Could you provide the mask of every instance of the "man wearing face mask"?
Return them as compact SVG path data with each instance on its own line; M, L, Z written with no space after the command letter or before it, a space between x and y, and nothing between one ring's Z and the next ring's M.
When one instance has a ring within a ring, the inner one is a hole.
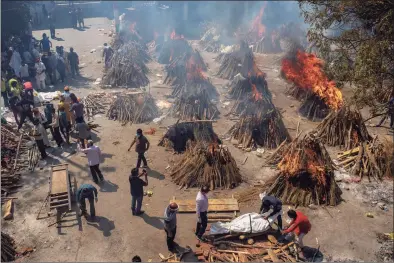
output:
M136 135L129 148L128 151L130 151L130 150L134 144L136 144L135 151L137 152L138 156L137 164L136 169L140 168L141 162L142 161L144 165L143 168L148 168L147 162L145 156L144 157L145 152L149 149L150 145L150 144L146 137L142 134L142 130L140 129L138 129Z

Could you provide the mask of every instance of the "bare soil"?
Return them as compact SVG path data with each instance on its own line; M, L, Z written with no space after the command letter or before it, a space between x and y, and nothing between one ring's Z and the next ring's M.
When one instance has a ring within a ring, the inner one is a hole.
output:
M34 173L26 173L23 177L24 185L16 195L14 221L2 222L2 229L14 237L20 250L29 247L34 247L35 251L21 261L130 261L134 255L139 255L145 261L159 261L158 253L167 254L165 235L160 219L169 200L174 196L178 199L194 199L198 189L179 190L166 175L169 171L165 168L172 165L181 157L168 152L162 147L156 146L166 127L175 121L167 118L161 125L150 124L123 126L102 116L95 119L95 123L102 125L94 138L104 154L105 160L100 166L106 181L100 188L96 208L97 222L90 222L85 219L78 220L74 212L67 217L61 228L47 226L56 220L54 216L44 219L36 220L37 213L48 192L49 166L61 162L67 162L71 173L78 180L78 185L91 182L87 159L79 153L72 154L76 145L63 149L52 149L47 165L41 170L37 169ZM313 230L305 237L304 244L311 247L317 247L316 240L327 260L342 260L371 261L376 260L375 252L380 248L375 234L393 232L393 202L388 202L388 211L383 211L370 199L362 198L370 194L370 190L364 191L370 183L364 182L356 185L344 186L343 195L344 201L336 207L310 209L299 208L309 216ZM68 79L66 83L80 97L101 89L93 82L102 76L101 50L104 43L110 41L108 34L111 27L111 21L104 18L85 19L87 30L61 29L57 30L57 36L65 41L52 40L53 46L62 45L67 49L72 46L80 56L81 76L74 80ZM133 217L130 210L131 199L129 189L128 177L131 169L136 163L136 153L126 151L138 127L147 130L150 126L157 129L156 135L147 135L152 146L147 155L149 165L152 170L149 174L149 189L153 191L153 197L144 197L143 206L145 213L142 217ZM273 95L273 103L283 110L284 123L293 137L299 120L303 133L313 129L317 124L299 116L297 112L299 102L285 95L286 83L279 77L280 55L256 55L259 67L267 74L268 85ZM262 166L265 159L257 157L253 152L246 153L225 141L238 164L246 182L232 190L216 190L211 193L210 197L226 197L274 175L276 171ZM230 109L222 104L226 101L224 85L228 82L214 76L219 65L213 61L215 54L202 52L202 56L209 66L208 75L221 94L218 106L221 112L221 119L213 125L216 133L223 134L230 128L233 122L223 116ZM194 249L196 241L193 231L195 224L195 214L179 214L178 219L178 227L176 242L184 248L187 244ZM164 66L151 61L150 90L156 99L162 99L172 91L160 82L165 77ZM254 204L241 205L241 213L258 210L260 204L257 199ZM381 184L373 185L376 193L382 186L393 190L393 181L387 180ZM388 137L386 128L370 128L370 133ZM44 31L35 31L34 35L39 38ZM332 154L338 152L339 148L329 148ZM59 84L54 88L62 90L65 84ZM374 218L365 217L367 212L374 214ZM46 217L46 209L40 216ZM248 155L245 165L241 164Z

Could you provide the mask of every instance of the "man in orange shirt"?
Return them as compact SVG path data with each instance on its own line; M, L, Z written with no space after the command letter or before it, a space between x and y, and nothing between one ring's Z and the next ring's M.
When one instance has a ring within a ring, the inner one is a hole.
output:
M294 239L296 237L296 241L301 249L303 248L303 238L311 229L311 225L308 218L304 214L299 211L291 210L289 210L287 214L292 220L291 224L286 229L282 231L282 234L286 234L285 239L289 241Z

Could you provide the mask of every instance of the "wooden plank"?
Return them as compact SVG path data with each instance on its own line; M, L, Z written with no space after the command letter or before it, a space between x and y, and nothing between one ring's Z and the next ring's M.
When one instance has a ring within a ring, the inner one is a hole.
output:
M51 194L50 197L51 199L55 199L68 198L68 193L66 192L64 193L62 193L54 195Z
M68 199L61 199L63 200L51 201L50 204L53 205L62 204L67 203L68 205Z
M59 170L57 171L52 171L51 180L51 189L50 193L53 194L57 194L67 192L68 194L67 179L67 170Z
M209 199L208 202L210 204L223 204L230 205L232 204L237 205L238 203L237 199L233 198L228 198L230 199ZM186 200L178 199L180 200L174 199L169 201L171 202L175 202L179 205L196 205L196 200Z
M283 262L281 261L280 261L272 249L269 249L267 250L268 254L273 262Z
M56 205L54 206L50 205L50 209L53 209L63 207L68 207L68 203L63 203L65 204Z

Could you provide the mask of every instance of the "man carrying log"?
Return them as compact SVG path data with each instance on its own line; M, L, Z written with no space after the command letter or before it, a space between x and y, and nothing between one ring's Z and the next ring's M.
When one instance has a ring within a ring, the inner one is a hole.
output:
M89 200L90 208L90 214L92 219L96 218L95 217L95 210L94 199L97 203L98 199L98 192L96 188L93 185L89 184L82 184L79 188L76 193L76 199L79 204L80 211L79 216L87 216L86 203L85 199L87 198Z
M289 217L293 220L292 221L288 227L284 231L283 229L282 234L286 234L285 238L288 242L289 241L296 239L296 241L301 249L303 248L303 238L311 229L311 225L309 221L308 217L299 211L291 210L290 209L287 213Z
M276 214L278 214L277 218L279 231L280 230L282 229L282 216L281 218L282 210L282 202L277 198L273 196L269 196L267 195L263 197L262 202L260 209L260 213L262 214L264 219L266 220ZM268 213L271 209L273 211L272 212L268 214Z
M167 246L169 251L174 253L175 251L175 243L174 241L176 233L177 225L177 219L176 215L178 210L178 205L174 202L167 206L165 210L164 215L164 229L166 233L167 239Z
M136 169L140 168L141 162L142 161L144 165L143 168L148 168L147 162L145 156L144 157L145 152L149 150L150 144L146 137L142 134L142 130L141 129L137 129L137 131L136 135L129 148L128 151L130 151L130 150L134 144L136 144L135 151L136 151L138 155L137 164Z
M146 170L143 170L142 174L138 175L138 168L134 168L131 170L131 174L129 177L130 188L130 192L132 197L131 208L133 216L134 215L141 215L145 212L141 210L142 202L144 193L143 188L144 186L148 186L148 181L147 174ZM144 177L145 180L140 179L141 176L145 176Z
M208 221L207 213L208 209L208 199L207 195L210 190L208 186L202 186L196 197L196 205L197 223L195 235L201 241L206 242L206 240L203 236L207 227Z

